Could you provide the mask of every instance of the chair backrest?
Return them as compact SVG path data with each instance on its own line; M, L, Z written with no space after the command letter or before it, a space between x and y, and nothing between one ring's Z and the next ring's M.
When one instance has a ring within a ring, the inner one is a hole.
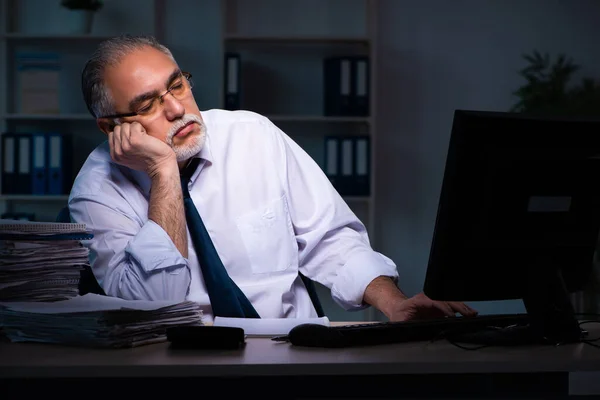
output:
M89 293L104 295L106 294L98 283L93 273L93 272L89 266L85 266L80 275L79 290L79 294L82 295ZM59 212L56 218L56 222L70 223L71 221L70 214L68 206L64 206Z
M59 212L56 219L56 222L60 222L69 223L71 222L69 209L68 206L64 206Z

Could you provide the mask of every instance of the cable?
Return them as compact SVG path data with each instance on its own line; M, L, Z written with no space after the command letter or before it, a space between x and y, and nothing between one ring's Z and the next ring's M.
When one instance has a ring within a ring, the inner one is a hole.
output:
M600 340L600 337L599 337L592 339L588 339L582 340L582 343L584 343L593 347L600 348L600 345L593 343ZM588 320L584 321L581 321L579 324L580 326L585 324L596 323L600 323L600 320ZM598 316L597 313L596 316Z
M447 331L442 331L435 337L430 340L430 342L434 342L440 340L444 340L444 339L450 343L451 344L464 350L477 350L485 347L489 347L490 346L486 344L472 347L469 347L459 344L458 341L455 341L450 338L451 332ZM455 334L460 334L459 332L455 332Z
M432 342L444 339L449 343L464 350L477 350L488 347L495 346L492 344L484 344L472 346L467 346L461 344L460 335L463 334L470 334L476 338L478 334L485 334L494 331L499 333L499 338L505 332L507 336L511 333L510 329L513 329L527 326L521 325L512 325L505 327L499 327L491 326L470 332L466 332L454 331L456 332L446 331L442 332L436 337L430 340ZM600 337L592 339L583 339L579 342L589 345L593 347L600 348L600 344L594 343L600 341ZM600 323L600 320L586 320L579 322L579 326L592 323ZM582 315L600 317L600 314L586 313L581 313L576 315L584 316ZM510 344L510 338L506 338L504 342ZM565 343L556 343L553 345L558 346L562 345Z

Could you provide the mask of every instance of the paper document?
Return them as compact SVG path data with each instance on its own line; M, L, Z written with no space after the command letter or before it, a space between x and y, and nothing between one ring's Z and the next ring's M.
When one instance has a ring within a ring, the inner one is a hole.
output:
M238 327L243 328L246 335L251 336L272 336L287 335L291 329L300 324L310 323L329 326L330 322L327 317L298 319L294 318L238 318L214 317L213 326L234 327Z
M0 302L7 301L37 301L41 302L66 300L77 296L79 292L79 283L82 270L89 266L89 250L81 244L79 240L49 240L37 241L37 235L34 239L0 240ZM10 226L17 227L28 227L33 228L33 224L17 224L9 225L0 220L0 234L8 232L2 229Z
M48 302L0 302L0 327L7 338L13 342L34 342L53 343L89 347L109 347L113 348L132 347L166 341L166 329L171 326L192 325L202 325L202 311L198 303L190 301L159 301L125 300L118 298L88 293L88 294L62 301Z

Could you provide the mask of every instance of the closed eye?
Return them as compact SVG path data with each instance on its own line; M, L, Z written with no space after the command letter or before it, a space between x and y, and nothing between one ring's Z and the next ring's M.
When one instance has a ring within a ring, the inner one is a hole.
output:
M154 101L153 101L141 106L140 107L137 112L137 113L142 114L149 112L151 110L154 103Z

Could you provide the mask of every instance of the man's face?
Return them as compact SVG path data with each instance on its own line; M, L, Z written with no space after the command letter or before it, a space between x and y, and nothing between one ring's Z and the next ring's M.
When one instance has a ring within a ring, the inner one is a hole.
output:
M134 51L123 57L117 65L107 68L105 75L105 83L111 95L116 114L138 112L137 116L122 118L120 122L139 122L145 129L148 134L169 144L177 154L178 161L183 161L201 150L204 139L204 127L199 109L193 96L186 78L182 76L178 66L173 60L159 50L147 46L142 49ZM169 89L173 89L173 94L169 93L165 94ZM162 95L162 102L158 97ZM181 85L185 85L183 90Z

